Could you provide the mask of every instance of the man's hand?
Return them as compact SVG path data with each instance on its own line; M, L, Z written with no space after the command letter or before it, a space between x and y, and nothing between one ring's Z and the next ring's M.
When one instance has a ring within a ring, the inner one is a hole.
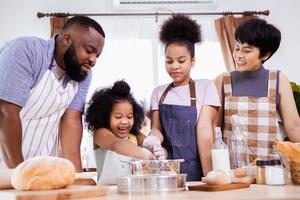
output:
M2 162L9 168L14 168L23 161L22 148L22 127L21 123L20 114L21 107L11 103L1 100L0 101L0 154Z
M60 131L60 139L62 147L62 151L63 157L69 160L74 164L77 173L78 172L82 172L81 160L80 153L80 147L82 136L83 129L82 126L82 116L80 112L71 109L67 109L64 114L61 120Z

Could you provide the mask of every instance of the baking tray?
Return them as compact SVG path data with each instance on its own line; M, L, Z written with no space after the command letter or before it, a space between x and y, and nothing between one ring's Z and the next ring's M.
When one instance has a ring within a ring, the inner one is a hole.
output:
M163 192L180 191L185 190L186 186L186 174L174 174L170 175L152 174L146 174L142 175L134 175L122 177L117 178L117 189L119 193L129 193L138 194L142 193Z

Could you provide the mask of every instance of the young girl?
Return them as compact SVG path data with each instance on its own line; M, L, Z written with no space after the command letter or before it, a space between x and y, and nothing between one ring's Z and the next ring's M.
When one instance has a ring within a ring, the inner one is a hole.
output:
M208 80L191 80L190 73L195 61L195 43L201 42L201 36L200 27L195 21L184 15L174 15L165 22L162 27L160 33L160 40L166 45L165 50L165 66L167 72L173 80L171 84L162 85L155 88L152 94L151 101L151 126L152 130L149 136L144 141L143 146L150 149L155 145L162 143L162 146L166 148L169 159L186 159L182 165L181 170L182 173L187 173L187 181L200 181L202 176L212 169L211 162L211 148L213 141L213 129L212 122L215 115L220 104L218 94L215 86L213 82Z
M90 101L86 112L85 119L88 129L94 133L93 137L97 170L97 178L99 184L115 184L118 176L130 175L130 167L129 163L132 158L143 159L154 159L154 155L146 149L139 146L144 138L143 134L140 134L140 130L145 116L145 111L143 106L137 102L130 92L130 87L124 80L115 82L112 88L105 88L95 92Z
M244 133L247 134L250 157L251 162L257 157L268 159L276 158L277 156L272 147L272 141L276 139L283 140L280 136L277 120L277 111L279 113L288 136L291 141L300 142L300 122L289 81L285 75L279 71L264 68L263 63L271 57L276 52L280 45L281 35L280 31L275 27L262 19L252 19L240 25L235 33L236 44L233 54L237 67L236 71L225 73L216 78L216 84L224 107L219 111L217 122L219 125L223 125L225 142L231 131L230 116L238 114Z

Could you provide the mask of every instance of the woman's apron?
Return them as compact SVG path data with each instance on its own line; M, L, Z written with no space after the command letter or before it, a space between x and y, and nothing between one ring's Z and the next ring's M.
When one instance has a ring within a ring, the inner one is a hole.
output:
M172 83L168 86L162 95L159 102L159 112L160 120L162 128L162 132L164 136L163 147L165 147L168 152L168 159L183 159L186 161L181 164L181 173L187 173L187 181L200 181L203 175L198 151L196 129L197 116L195 88L195 82L191 79L189 83L190 92L190 96L191 106L172 105L166 104L162 104L168 92L172 87Z
M97 184L100 185L108 185L115 184L117 183L117 179L118 177L127 176L131 175L131 168L130 163L133 158L128 156L122 155L112 151L99 148L98 148L94 150L95 158L97 166ZM137 140L135 136L131 134L130 134L128 139L132 142L137 145Z
M268 90L268 97L232 96L232 89L230 73L226 73L224 76L224 93L225 97L224 102L224 140L227 141L228 137L231 133L232 128L230 122L230 116L234 115L238 115L240 120L243 133L246 135L248 141L249 155L251 161L258 157L264 159L271 159L278 158L278 156L272 147L272 141L279 138L279 127L277 122L276 93L277 71L271 71L271 69L269 73Z
M57 79L55 75L51 70L53 66L53 58L49 68L45 73L37 85L30 91L30 95L25 106L21 109L20 115L22 126L22 150L24 159L40 155L48 155L55 156L57 148L60 120L65 111L73 99L78 90L79 84L78 82L72 80L68 82L65 88L62 85Z

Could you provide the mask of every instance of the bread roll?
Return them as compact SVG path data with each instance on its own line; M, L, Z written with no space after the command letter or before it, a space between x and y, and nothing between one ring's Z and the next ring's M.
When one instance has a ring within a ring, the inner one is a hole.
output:
M231 177L225 172L221 170L213 170L208 173L207 176L202 178L202 181L207 184L209 185L213 185L230 184L231 182Z
M247 173L246 169L241 168L237 168L233 170L234 176L237 178L241 178L246 177Z
M12 175L11 181L12 185L15 189L22 190L39 190L56 189L65 187L72 184L75 178L75 169L73 164L69 161L65 159L57 157L39 156L26 160L17 166Z

